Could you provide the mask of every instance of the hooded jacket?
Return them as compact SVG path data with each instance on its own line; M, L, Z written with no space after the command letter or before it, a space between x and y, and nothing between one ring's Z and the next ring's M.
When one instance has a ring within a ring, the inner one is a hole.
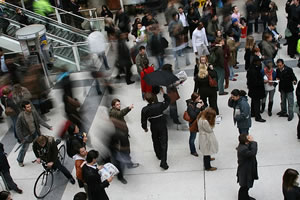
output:
M240 128L250 128L251 126L251 122L250 107L248 103L248 100L246 96L241 96L239 100L237 101L235 101L230 98L228 102L228 106L234 108L233 116L234 122L234 124L237 124L237 127Z

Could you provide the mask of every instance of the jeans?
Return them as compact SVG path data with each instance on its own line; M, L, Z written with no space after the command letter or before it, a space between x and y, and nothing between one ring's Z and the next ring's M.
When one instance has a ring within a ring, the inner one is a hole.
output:
M195 142L194 144L197 134L197 132L190 132L189 143L190 150L191 154L196 153Z
M209 155L207 155L203 157L204 164L205 170L207 170L211 168L210 159L211 161L211 156Z
M229 80L232 80L234 77L234 73L233 66L230 66L229 69Z
M289 93L283 92L281 92L281 110L283 113L287 113L287 108L286 101L288 101L288 112L289 118L293 118L294 116L293 108L294 104L294 93L292 92L287 92Z
M273 102L275 91L275 87L273 90L269 91L265 91L265 98L262 99L262 103L266 104L264 103L266 103L266 99L269 93L269 102Z
M218 86L219 94L225 93L224 92L224 84L225 72L224 68L218 67L216 67L214 68L217 73L218 81Z
M71 179L72 177L71 173L67 170L65 166L64 167L58 159L54 162L54 163L52 167L53 169L57 169L63 173L67 179Z
M18 155L17 160L19 163L23 163L24 159L25 156L31 142L27 142L26 139L24 143L23 143ZM32 137L35 138L39 135L37 134L39 133L35 132Z
M105 66L105 70L106 68L108 71L109 67L106 55L105 56L105 52L102 53L98 54L98 58L101 59L102 58L104 66Z
M156 56L155 56L157 60L159 68L160 70L164 64L164 56L162 55L158 55Z
M176 49L176 38L175 37L171 37L171 41L173 50L173 54L175 59L175 65L174 63L175 68L178 68L178 51Z

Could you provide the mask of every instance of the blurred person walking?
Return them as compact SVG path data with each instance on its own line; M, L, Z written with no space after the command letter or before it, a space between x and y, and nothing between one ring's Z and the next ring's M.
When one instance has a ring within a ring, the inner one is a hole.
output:
M164 93L164 91L161 87L161 91L163 94L164 100L163 102L159 102L157 101L157 97L152 93L146 93L145 95L145 99L148 103L148 105L144 107L143 108L141 112L141 121L142 127L146 133L147 131L148 133L147 120L149 120L150 124L150 129L152 134L152 138L154 150L157 158L161 160L160 167L166 170L169 168L167 161L168 138L168 133L166 117L164 116L163 111L166 110L170 103L170 99L168 95Z
M150 31L148 41L152 56L156 57L158 65L157 63L157 65L160 70L162 68L164 64L164 60L165 48L169 47L168 46L168 41L163 37L158 25L153 25L150 29Z
M293 71L293 69L285 65L283 60L282 59L278 59L276 63L278 68L276 70L276 79L279 80L279 90L281 97L281 111L276 114L280 116L278 117L288 117L288 121L292 120L294 116L293 110L294 102L294 95L293 90L294 92L294 86L292 86L297 84L297 79ZM286 101L288 101L288 106L286 104ZM287 106L288 107L288 111L287 108Z
M190 128L194 120L197 120L197 117L202 110L204 110L205 106L198 93L194 92L191 96L191 99L186 100L187 106L187 110L186 110L188 114L191 119L189 123L189 126ZM195 142L194 144L197 134L197 132L191 132L190 130L189 145L191 155L198 157L199 156L197 152L196 153Z
M282 180L282 190L284 198L284 200L295 200L300 199L300 189L298 181L299 176L299 172L298 171L294 169L288 168L284 173Z
M190 39L192 39L192 36L194 31L198 26L200 18L200 16L195 11L193 7L190 7L188 10L187 18L189 26Z
M239 144L237 148L236 147L237 153L238 162L237 175L237 182L239 183L240 187L238 194L238 200L256 200L252 197L250 197L248 193L249 189L253 187L254 181L258 179L257 163L256 156L258 149L257 144L258 143L254 141L252 135L240 134L239 137Z
M146 50L145 46L140 46L139 48L139 52L136 57L135 59L136 63L137 71L139 76L141 76L141 72L143 71L144 64L148 58L147 53L146 55ZM149 61L148 62L149 64ZM142 81L142 78L141 79Z
M127 182L124 178L124 170L126 165L129 168L135 168L139 166L139 163L133 163L131 159L130 153L129 130L126 122L124 118L134 107L133 104L123 109L121 109L121 103L119 99L113 99L111 103L112 108L110 109L109 114L110 119L114 125L115 129L115 132L112 137L110 146L112 155L113 163L118 169L119 170L118 179L119 180L124 184L128 183Z
M218 142L214 133L213 129L215 125L216 114L215 110L209 107L202 111L199 119L197 123L198 124L199 136L199 144L200 150L203 155L203 157L204 167L206 171L214 171L218 169L216 167L212 167L210 163L212 161L216 159L211 157L212 154L216 154L218 151Z
M251 126L252 123L251 120L250 108L246 94L246 92L242 90L235 89L231 91L231 96L228 101L228 106L234 109L233 114L234 125L235 124L237 124L237 127L240 134L249 134L249 130Z
M246 40L245 49L244 59L245 61L245 68L246 72L250 67L251 63L251 60L253 56L253 51L255 47L256 46L255 41L253 36L247 36Z
M21 141L21 145L22 145L17 158L18 163L20 167L24 167L23 161L26 153L29 147L30 143L32 143L37 137L41 135L40 126L41 125L49 129L49 130L53 130L53 128L44 121L35 110L33 110L29 101L23 101L22 104L22 108L23 110L18 116L16 124L16 131L18 139Z

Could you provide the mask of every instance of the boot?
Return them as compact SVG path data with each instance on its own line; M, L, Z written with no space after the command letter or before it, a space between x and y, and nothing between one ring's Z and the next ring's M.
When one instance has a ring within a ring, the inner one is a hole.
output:
M262 102L260 113L263 113L265 109L265 105L267 104L263 103Z
M268 115L271 116L272 116L272 112L273 102L269 102L268 107Z

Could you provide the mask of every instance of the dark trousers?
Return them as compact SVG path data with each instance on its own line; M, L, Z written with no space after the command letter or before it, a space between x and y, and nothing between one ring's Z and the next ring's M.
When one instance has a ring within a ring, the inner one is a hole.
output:
M255 118L255 120L260 120L262 118L260 114L260 99L258 98L251 98L251 116L254 116Z
M67 179L73 178L72 177L72 176L70 172L69 173L68 169L65 168L65 165L64 167L58 159L54 162L54 163L52 167L53 169L57 169L62 172Z
M238 194L238 200L249 200L249 193L248 195L249 188L247 187L240 187Z
M131 80L132 73L131 72L131 65L126 65L125 68L125 75L126 83L129 83Z
M297 138L300 139L300 115L298 115L298 119L297 132Z
M189 143L190 150L191 154L196 153L195 143L196 135L197 137L197 132L190 132Z
M177 105L176 100L175 102L171 104L170 102L169 106L170 116L173 120L174 122L178 121L178 116Z
M157 118L159 119L152 120L151 123L151 129L153 145L155 153L157 157L157 158L161 160L161 165L163 165L167 164L167 157L168 139L168 133L166 125L161 123L160 124L161 118Z
M207 102L207 98L208 98L209 106L215 110L217 115L219 115L219 112L217 104L217 93L214 88L211 88L211 91L207 92L200 92L200 94L201 98L206 106L208 106Z
M4 180L2 181L5 181L8 187L8 189L13 190L17 191L16 190L18 189L17 185L13 180L11 176L9 171L7 172L2 172L1 175L2 173L2 177Z
M297 46L297 42L296 42L298 39L298 35L294 35L294 33L292 36L287 38L288 48L287 46L287 51L288 55L292 56L296 56L294 55L297 54L297 50L296 52Z
M7 29L9 25L9 21L6 19L2 18L1 20L0 18L0 28L2 29L2 33L7 34Z
M253 21L248 20L247 25L248 30L247 31L247 35L249 35L253 33L253 24L254 26L255 32L258 32L258 19L253 20L255 21L251 20Z
M203 157L203 159L205 170L210 169L211 168L210 159L211 161L211 156L209 155L207 155Z
M249 128L238 128L239 134L247 134L248 136L249 132Z

